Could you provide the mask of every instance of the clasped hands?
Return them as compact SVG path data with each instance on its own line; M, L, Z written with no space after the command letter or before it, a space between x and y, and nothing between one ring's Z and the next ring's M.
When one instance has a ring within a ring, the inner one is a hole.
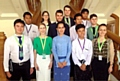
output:
M82 71L86 71L86 65L84 64L83 63L80 67L80 68Z
M67 64L67 62L63 61L65 62L58 62L58 67L61 68L65 67Z

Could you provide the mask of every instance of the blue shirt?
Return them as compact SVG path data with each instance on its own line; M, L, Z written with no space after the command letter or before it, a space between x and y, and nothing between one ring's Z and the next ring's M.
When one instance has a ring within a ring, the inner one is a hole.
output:
M67 66L71 65L70 64L70 60L71 48L71 40L69 36L65 35L61 36L57 36L53 38L53 40L52 51L57 65L58 62L62 62L66 61L67 62Z

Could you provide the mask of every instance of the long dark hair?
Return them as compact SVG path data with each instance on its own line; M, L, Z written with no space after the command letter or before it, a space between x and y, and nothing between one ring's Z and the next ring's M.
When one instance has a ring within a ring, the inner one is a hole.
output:
M43 11L42 14L43 17L44 13L47 13L48 15L48 25L50 25L51 24L49 12L47 11ZM41 24L44 20L42 17Z
M107 30L107 25L103 23L104 24L100 24L98 27L98 32L101 26L105 26ZM107 38L107 33L106 33L105 37L107 40L108 36ZM99 37L99 32L98 35Z

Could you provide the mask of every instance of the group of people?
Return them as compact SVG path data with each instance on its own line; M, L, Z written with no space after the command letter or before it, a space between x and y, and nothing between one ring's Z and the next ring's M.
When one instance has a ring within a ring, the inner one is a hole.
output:
M70 76L73 76L74 81L91 81L91 77L93 77L94 81L107 81L108 79L109 74L112 72L113 68L114 52L114 48L113 43L111 39L107 38L106 34L107 32L107 26L106 24L102 24L98 25L97 22L98 18L96 14L91 14L89 19L88 20L89 10L87 9L82 9L80 13L75 14L74 18L70 18L71 9L69 5L65 5L67 6L64 6L63 11L58 9L55 13L56 21L57 22L51 23L50 16L48 12L49 11L43 11L42 16L42 20L39 26L37 27L36 25L32 24L32 15L28 12L24 12L23 17L24 21L20 19L15 19L14 24L15 34L12 36L7 38L4 45L4 70L6 74L10 81L18 81L22 78L23 81L30 81L31 77L31 76L35 71L36 73L36 80L39 81L50 81L51 79L51 68L53 68L53 77L54 81L70 81Z

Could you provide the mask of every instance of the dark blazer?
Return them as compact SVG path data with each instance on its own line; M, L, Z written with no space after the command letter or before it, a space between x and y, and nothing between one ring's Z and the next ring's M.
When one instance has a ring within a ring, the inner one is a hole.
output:
M71 28L74 24L75 25L74 19L70 17L71 26L70 26ZM63 17L63 22L65 22L65 17ZM66 24L67 24L67 23L66 22Z
M54 23L52 23L49 27L48 32L48 36L52 37L53 39L56 35L57 36L56 24L57 26L56 22ZM64 34L70 36L69 29L69 27L66 23L65 26L65 30Z

